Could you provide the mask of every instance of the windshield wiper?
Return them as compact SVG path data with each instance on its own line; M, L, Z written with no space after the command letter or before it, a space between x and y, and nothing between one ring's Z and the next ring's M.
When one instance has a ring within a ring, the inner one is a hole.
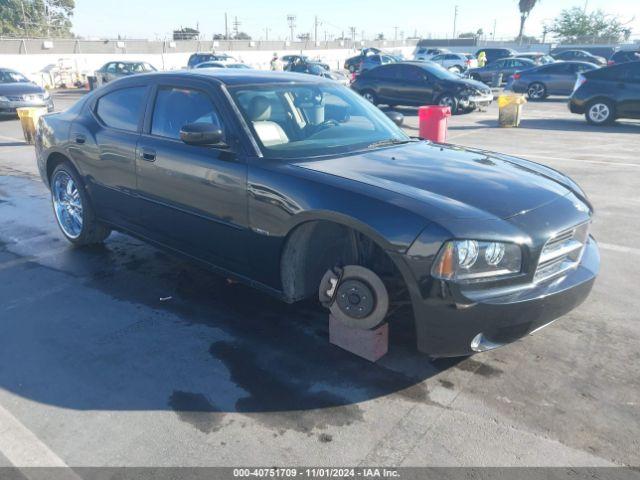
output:
M418 140L410 139L401 140L399 139L385 139L387 140L382 140L372 143L367 146L368 149L378 148L379 147L390 146L409 143L417 141Z

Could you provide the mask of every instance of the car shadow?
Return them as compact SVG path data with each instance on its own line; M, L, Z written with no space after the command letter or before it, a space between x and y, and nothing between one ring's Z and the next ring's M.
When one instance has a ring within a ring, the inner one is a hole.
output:
M45 189L37 182L0 176L0 214L8 221L0 231L0 300L0 387L33 401L76 410L173 410L184 420L205 431L218 428L225 412L278 412L277 421L292 428L308 431L319 424L341 425L363 419L358 403L393 393L414 402L431 402L424 380L459 364L467 366L471 359L448 359L432 361L415 350L409 312L399 312L391 321L390 352L376 364L368 362L328 343L328 314L311 302L289 305L249 287L231 282L197 265L120 234L113 234L102 247L74 248L67 245L54 225Z
M31 145L24 141L12 141L10 142L0 142L0 147L9 147L22 146L26 146Z

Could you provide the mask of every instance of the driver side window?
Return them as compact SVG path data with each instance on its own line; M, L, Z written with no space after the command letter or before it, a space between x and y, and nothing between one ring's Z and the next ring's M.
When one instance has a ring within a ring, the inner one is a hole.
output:
M172 87L163 87L158 90L156 98L150 134L173 139L180 139L180 130L184 125L192 123L209 123L224 131L218 112L210 98L204 93L197 90Z

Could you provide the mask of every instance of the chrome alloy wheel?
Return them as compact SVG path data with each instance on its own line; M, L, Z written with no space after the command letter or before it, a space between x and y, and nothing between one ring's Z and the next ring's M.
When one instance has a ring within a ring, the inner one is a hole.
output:
M541 99L543 98L545 93L545 89L543 85L539 83L535 83L530 86L527 93L528 93L529 98L534 99Z
M595 123L603 123L607 121L611 114L609 106L603 103L596 103L590 107L588 114L590 119Z
M455 100L452 96L446 95L439 100L438 105L441 106L453 108L455 104Z
M63 231L69 238L76 239L81 235L83 226L83 211L82 200L77 186L74 181L68 173L64 171L58 171L54 177L52 183L52 196L54 209L58 223Z

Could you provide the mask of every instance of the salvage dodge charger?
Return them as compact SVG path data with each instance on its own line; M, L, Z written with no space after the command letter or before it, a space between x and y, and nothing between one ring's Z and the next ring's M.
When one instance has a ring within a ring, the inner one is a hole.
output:
M588 296L599 269L599 251L589 232L593 209L584 192L569 177L547 167L510 156L409 138L397 125L403 121L399 113L387 115L345 87L320 77L292 73L202 70L146 74L120 79L87 95L67 111L44 116L39 123L36 142L37 160L42 179L50 189L55 217L63 235L76 246L103 242L114 229L202 262L218 272L292 302L315 296L337 319L352 328L372 329L393 318L398 306L411 305L418 349L434 357L466 355L495 348L534 332L576 307Z

